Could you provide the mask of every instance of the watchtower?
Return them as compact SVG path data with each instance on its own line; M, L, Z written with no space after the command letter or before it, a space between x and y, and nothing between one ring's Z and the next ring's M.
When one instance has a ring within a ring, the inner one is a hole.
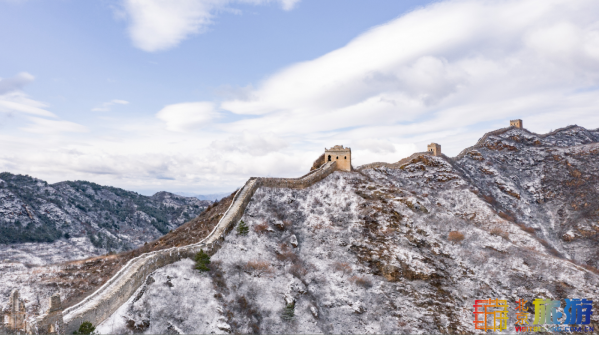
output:
M61 334L64 330L64 323L62 311L62 306L61 299L59 293L56 293L50 297L49 302L50 307L47 313L38 323L38 331L42 334Z
M440 145L436 143L432 143L427 146L428 148L428 152L432 153L435 156L440 156L441 154L441 145Z
M351 166L351 148L344 148L343 145L337 145L329 149L325 148L325 162L336 161L336 170L347 171L351 171L352 167Z
M9 299L9 306L7 315L5 317L5 323L7 328L11 330L16 332L25 331L26 326L25 315L25 305L23 301L20 297L19 291L15 288L11 293Z
M523 128L523 124L521 119L517 119L515 120L510 120L510 126L514 126L514 127L522 129Z

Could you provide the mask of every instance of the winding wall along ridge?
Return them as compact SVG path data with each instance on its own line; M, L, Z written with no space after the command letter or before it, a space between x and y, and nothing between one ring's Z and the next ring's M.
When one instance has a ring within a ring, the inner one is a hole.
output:
M306 188L328 176L335 170L335 162L329 162L297 179L252 177L238 190L231 204L212 232L203 241L190 245L160 250L144 254L132 259L99 289L79 303L64 310L63 315L65 327L64 331L69 334L78 329L80 324L85 321L89 321L95 326L99 324L112 314L117 308L127 301L143 282L147 276L157 269L187 257L192 258L201 248L212 255L217 249L226 232L230 230L241 217L254 193L260 186L280 188L302 189ZM384 166L388 168L398 168L421 155L432 154L428 152L418 152L395 163L375 162L360 166L358 170ZM516 127L508 127L486 133L476 144L463 150L454 160L458 160L471 150L481 147L490 136L502 134ZM541 135L526 131L541 138L576 127L576 124Z
M513 129L520 129L530 134L541 138L545 138L549 136L554 135L560 132L572 129L578 127L578 125L569 125L569 126L557 129L551 132L543 134L538 134L523 128L518 128L514 126L511 126L488 132L481 137L475 145L463 149L457 156L450 158L443 154L441 155L452 163L458 161L469 152L483 146L489 137L493 136L500 135ZM383 166L387 168L399 168L408 163L416 157L421 155L432 154L429 152L417 152L408 157L404 158L397 162L393 163L379 162L375 162L359 166L356 170L361 170L371 168L377 168ZM599 135L599 128L594 129L584 129L591 133L597 132Z
M405 164L409 163L412 160L416 157L422 155L429 155L433 153L427 152L418 152L414 153L408 157L402 159L394 163L378 162L371 163L362 165L357 168L358 171L370 168L376 168L384 166L384 167L389 168L399 168Z
M117 273L95 292L77 304L68 308L63 311L64 332L70 334L78 329L81 323L89 320L95 327L116 311L119 306L123 305L142 284L148 275L157 269L187 257L191 258L202 249L211 255L216 252L227 231L231 230L242 216L254 192L261 186L283 188L302 189L310 186L326 177L336 169L336 162L327 162L318 169L296 179L270 178L260 178L252 177L237 192L230 206L211 233L203 241L190 245L160 250L144 254L132 259Z

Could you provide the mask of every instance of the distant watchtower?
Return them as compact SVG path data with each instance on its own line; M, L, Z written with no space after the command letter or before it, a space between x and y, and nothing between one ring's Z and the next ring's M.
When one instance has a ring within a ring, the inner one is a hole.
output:
M514 126L514 127L522 129L523 128L523 124L521 119L517 119L515 120L510 120L510 126Z
M428 152L432 153L435 156L440 156L441 154L441 145L440 145L436 143L432 143L427 146L428 148Z
M337 145L329 149L325 148L325 162L336 161L336 170L347 171L351 171L351 148L345 148L341 145Z

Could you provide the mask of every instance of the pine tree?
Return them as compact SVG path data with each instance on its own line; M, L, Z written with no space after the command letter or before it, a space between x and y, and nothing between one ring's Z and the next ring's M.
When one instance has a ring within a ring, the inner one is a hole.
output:
M292 321L295 317L295 304L293 303L286 305L281 314L281 318L286 321Z
M201 272L208 271L210 270L208 266L210 263L210 256L202 251L204 249L200 249L199 253L196 254L194 259L196 264L194 268L200 271Z
M249 227L247 226L243 220L241 220L238 225L237 230L238 234L243 235L247 235L249 231Z
M94 333L95 327L88 321L84 321L80 326L78 330L73 332L73 334L80 335L89 335Z

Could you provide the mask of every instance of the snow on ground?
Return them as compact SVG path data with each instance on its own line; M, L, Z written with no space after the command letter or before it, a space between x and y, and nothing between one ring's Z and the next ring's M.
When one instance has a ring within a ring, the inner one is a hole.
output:
M567 261L551 256L539 242L516 225L497 216L486 203L472 192L473 188L454 172L448 163L433 157L425 157L422 162L403 170L369 169L359 173L335 173L309 188L302 190L260 188L253 197L242 219L249 228L249 235L239 235L235 229L228 233L222 246L212 258L211 272L203 273L195 272L189 260L158 270L152 275L154 282L146 288L137 302L130 301L112 316L113 333L133 333L126 323L131 319L144 334L186 333L206 334L223 332L261 334L406 334L482 333L474 329L472 312L475 299L494 298L507 299L511 306L519 299L582 297L598 301L598 276ZM447 239L451 231L461 232L465 237L458 242ZM184 313L174 306L189 306L191 299L197 300L195 306ZM515 316L510 312L509 326L514 324ZM599 320L596 310L592 320Z
M58 239L51 243L27 243L4 245L0 245L0 258L2 263L16 262L31 265L40 266L55 263L76 260L98 255L105 254L106 250L94 247L87 237L76 237L68 239Z
M208 274L201 274L193 269L194 263L191 259L185 259L161 268L149 276L145 284L139 288L137 292L109 318L97 327L97 333L103 334L225 334L220 328L228 327L220 317L217 311L220 307L212 292L212 284ZM154 320L150 324L149 320Z

